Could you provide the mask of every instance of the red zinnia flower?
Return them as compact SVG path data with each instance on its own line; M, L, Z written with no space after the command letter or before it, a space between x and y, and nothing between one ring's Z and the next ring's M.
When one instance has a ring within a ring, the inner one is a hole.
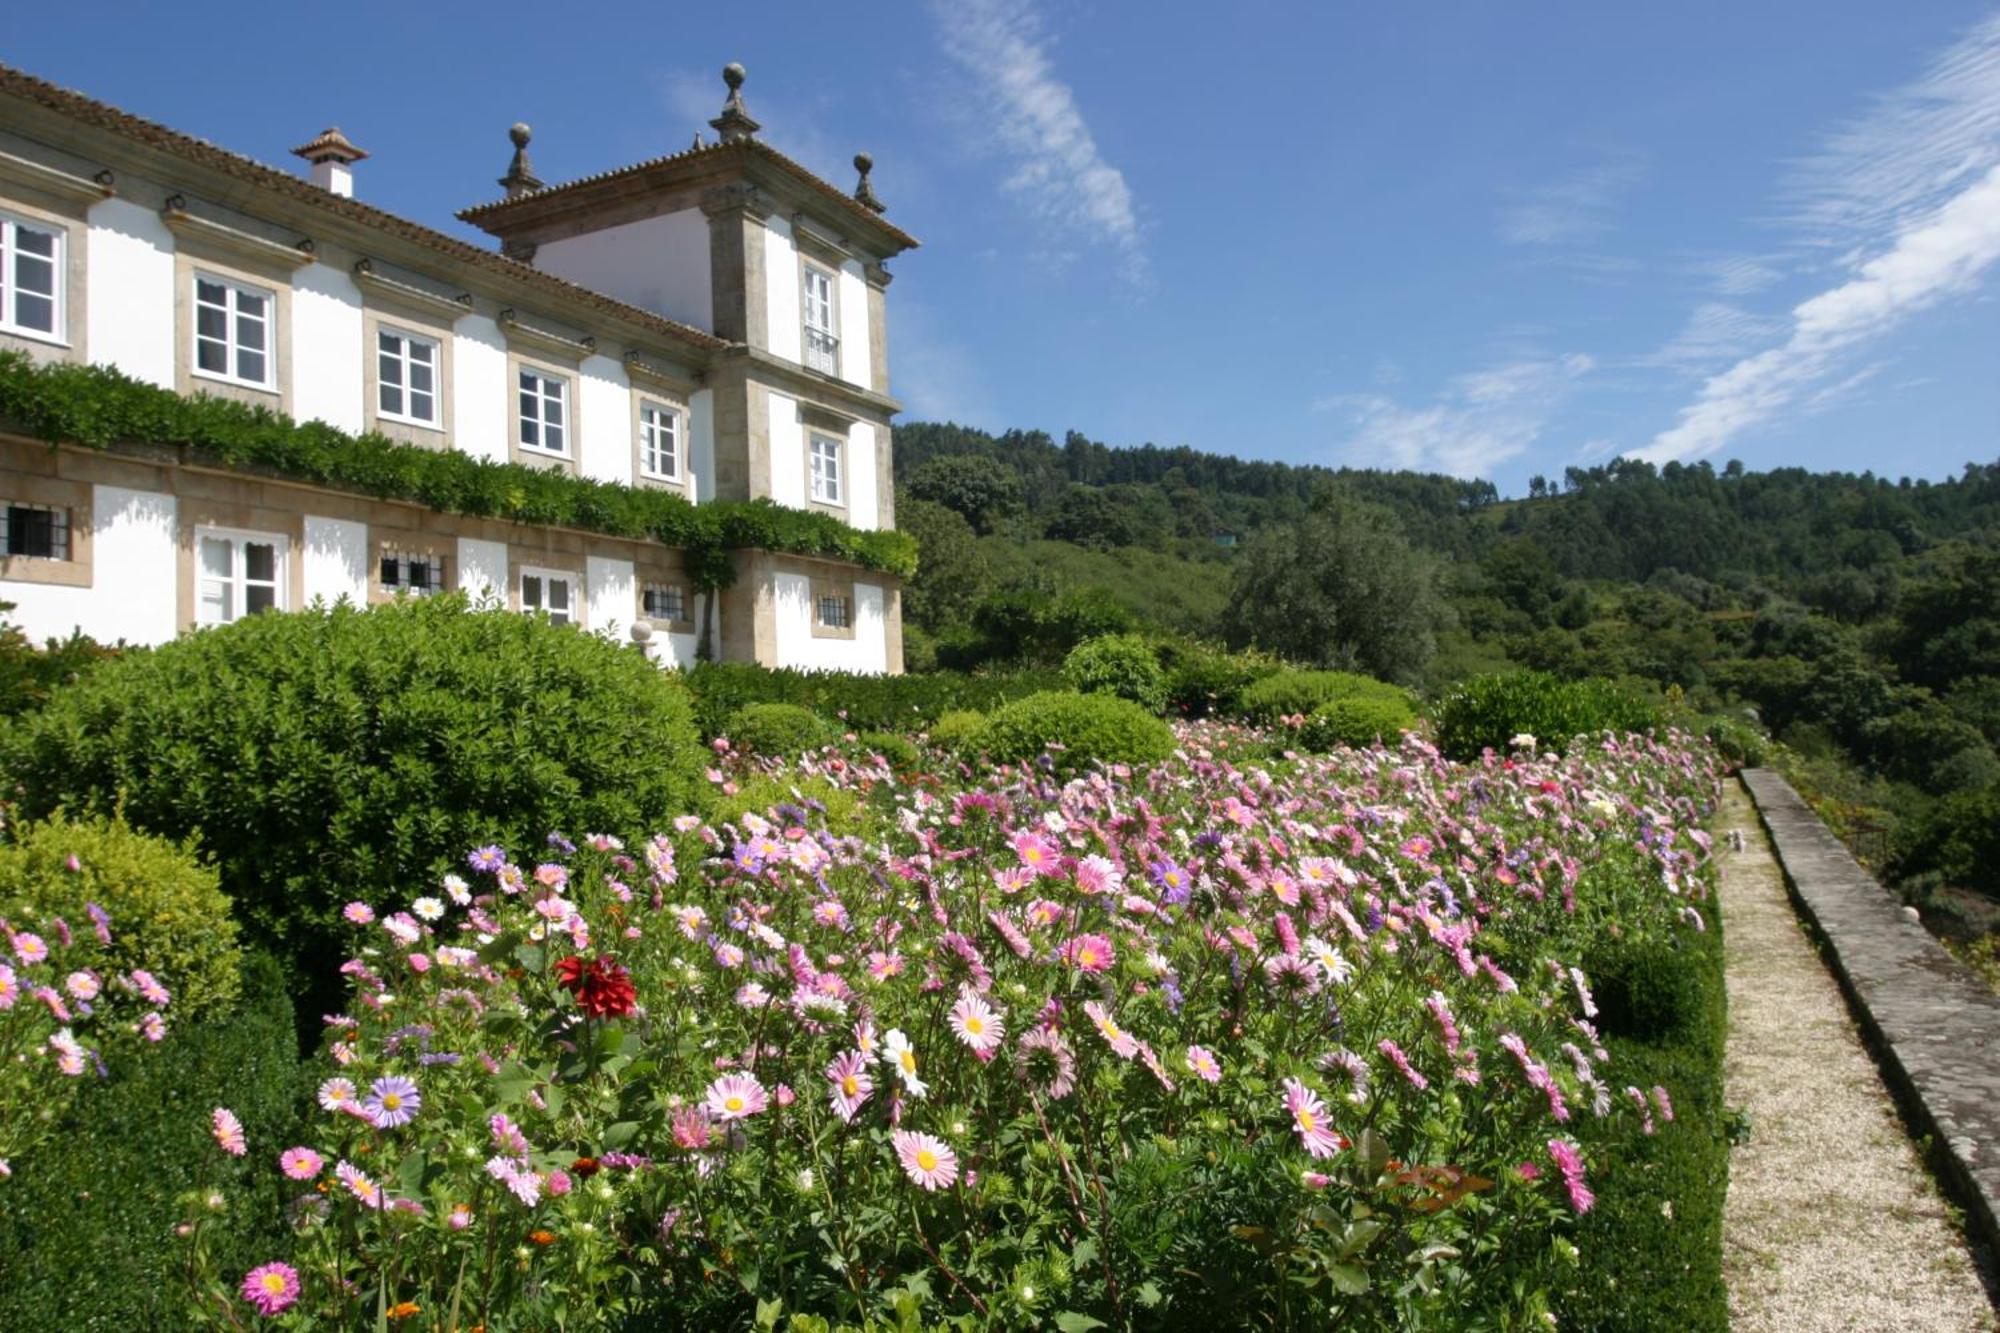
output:
M576 996L579 1008L592 1018L623 1017L631 1014L636 1006L636 990L627 971L605 955L587 963L579 956L572 955L557 962L554 968L559 982Z

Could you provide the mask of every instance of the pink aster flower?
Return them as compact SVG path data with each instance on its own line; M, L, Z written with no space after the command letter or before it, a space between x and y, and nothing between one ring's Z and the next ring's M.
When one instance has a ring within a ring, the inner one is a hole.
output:
M1012 841L1012 847L1023 867L1039 875L1056 875L1060 873L1060 861L1056 846L1038 834L1024 832L1016 835Z
M374 909L365 902L351 901L343 907L342 915L349 923L359 926L371 924L375 919Z
M409 1123L422 1106L422 1099L415 1081L403 1076L385 1076L376 1080L371 1086L369 1097L364 1105L373 1123L379 1128L395 1128Z
M1076 1065L1073 1052L1059 1031L1050 1026L1036 1026L1022 1036L1017 1044L1016 1075L1037 1088L1043 1095L1059 1100L1074 1090Z
M1296 1078L1286 1078L1283 1083L1285 1108L1291 1115L1304 1148L1314 1158L1330 1157L1343 1146L1342 1138L1330 1129L1326 1107L1317 1094Z
M454 1231L462 1231L468 1228L473 1224L474 1216L469 1204L459 1203L453 1206L447 1217L447 1226Z
M1094 1000L1085 1002L1084 1010L1113 1052L1125 1059L1131 1059L1138 1054L1139 1046L1136 1038L1119 1026L1100 1002Z
M318 1103L328 1112L341 1112L356 1101L357 1091L354 1082L342 1076L325 1080L318 1087L316 1095Z
M1219 1082L1221 1075L1221 1068L1218 1057L1206 1048L1198 1045L1190 1045L1187 1049L1185 1058L1188 1069L1206 1082L1213 1084Z
M1573 1208L1579 1214L1587 1212L1594 1202L1594 1194L1586 1187L1584 1178L1585 1170L1581 1156L1574 1144L1562 1139L1550 1139L1547 1144L1550 1155L1561 1175Z
M243 1156L247 1151L247 1141L241 1124L235 1114L226 1108L218 1107L212 1111L212 1134L224 1151L234 1156Z
M39 936L29 932L20 932L11 935L11 943L21 963L25 966L32 966L46 959L50 955L46 944Z
M867 1071L867 1059L861 1052L849 1050L836 1057L824 1070L829 1086L829 1103L832 1110L845 1122L850 1122L872 1093L873 1085Z
M70 973L64 983L64 988L74 1000L86 1003L96 998L101 992L101 983L95 974L86 970L80 970Z
M532 1149L521 1130L503 1113L497 1113L489 1118L489 1128L494 1144L505 1152L515 1156L526 1157Z
M753 1074L732 1073L715 1080L706 1091L703 1107L715 1119L726 1123L745 1119L768 1109L769 1100L766 1090Z
M163 1040L166 1035L166 1023L157 1011L149 1011L139 1020L138 1029L143 1038L150 1043L157 1043Z
M683 1106L675 1110L671 1118L671 1130L674 1146L683 1151L701 1151L709 1146L712 1136L712 1119L706 1108L699 1106Z
M335 1167L335 1176L351 1195L366 1207L378 1209L383 1208L383 1194L380 1186L362 1171L345 1160L340 1160Z
M130 980L141 996L149 1003L156 1006L164 1007L170 1003L170 992L149 972L142 969L134 969L130 975Z
M1114 947L1107 937L1094 933L1074 937L1062 946L1059 953L1064 962L1086 973L1100 974L1106 971L1114 964L1116 956Z
M1078 864L1075 881L1078 891L1083 894L1093 896L1107 893L1117 886L1119 876L1116 864L1102 855L1093 854L1083 858Z
M282 1313L297 1302L300 1292L299 1275L294 1268L282 1262L271 1262L251 1270L244 1278L240 1289L243 1297L262 1317L273 1317Z
M283 1174L292 1180L303 1181L314 1179L323 1168L323 1159L312 1149L301 1146L288 1149L281 1154L280 1164Z
M1004 1039L1005 1027L1003 1016L975 994L968 992L962 994L950 1012L948 1022L954 1032L964 1044L982 1058L988 1058Z
M892 1135L893 1144L901 1165L912 1181L927 1190L950 1186L958 1178L958 1164L955 1154L947 1143L931 1135L898 1129Z
M10 1009L19 1001L20 989L16 974L11 967L4 962L0 962L0 1010Z
M1378 1049L1398 1070L1413 1087L1419 1090L1427 1089L1428 1079L1413 1068L1404 1052L1392 1040L1384 1039L1378 1043Z

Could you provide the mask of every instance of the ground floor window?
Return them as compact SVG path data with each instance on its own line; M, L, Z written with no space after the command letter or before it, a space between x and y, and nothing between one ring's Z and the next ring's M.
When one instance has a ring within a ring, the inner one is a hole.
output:
M204 625L229 624L247 615L283 608L282 588L287 539L273 535L203 531L197 537L197 622Z
M380 560L380 583L385 592L424 596L443 591L445 587L444 558L434 554L408 554L385 551Z
M522 571L520 578L520 606L523 612L545 611L555 624L576 624L576 592L574 575L562 572L529 569Z
M821 627L833 629L850 629L853 625L852 599L845 595L820 595L816 600L817 608L817 622Z
M4 525L0 525L0 556L17 556L61 560L70 559L70 533L68 511L62 507L10 502L6 505Z
M644 615L650 620L672 622L682 622L688 620L684 588L678 585L664 584L646 584L642 590L642 607Z

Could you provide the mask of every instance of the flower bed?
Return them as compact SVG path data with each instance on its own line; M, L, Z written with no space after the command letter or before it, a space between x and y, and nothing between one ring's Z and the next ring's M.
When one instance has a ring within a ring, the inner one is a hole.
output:
M965 787L826 754L795 766L725 758L713 781L792 779L843 789L870 812L865 835L833 836L808 800L715 828L690 815L650 839L472 851L464 872L406 902L351 905L353 1002L328 1020L328 1052L304 1142L242 1144L225 1106L212 1109L218 1165L242 1147L295 1202L293 1248L240 1272L211 1261L205 1220L189 1216L195 1306L218 1325L259 1315L343 1326L644 1327L1059 1327L1192 1325L1521 1327L1556 1317L1606 1257L1627 1287L1682 1281L1685 1260L1580 1251L1583 1220L1633 1142L1712 1137L1713 1127L1675 1118L1677 1089L1627 1079L1581 963L1602 954L1704 963L1710 875L1702 833L1717 781L1706 752L1641 738L1461 767L1421 743L1274 762L1257 734L1206 725L1182 730L1177 755L1148 771L1096 771L1061 786L1042 765L1000 769Z

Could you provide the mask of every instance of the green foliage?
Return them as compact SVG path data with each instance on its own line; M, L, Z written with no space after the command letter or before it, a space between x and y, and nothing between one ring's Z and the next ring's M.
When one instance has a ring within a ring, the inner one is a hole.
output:
M1417 721L1416 714L1406 699L1399 697L1359 695L1328 700L1312 711L1298 731L1297 742L1301 748L1316 752L1327 752L1338 746L1365 747L1380 742L1392 746L1397 743L1401 732L1413 728Z
M986 724L986 714L973 710L952 710L941 715L928 728L928 739L933 746L951 752L963 749Z
M283 1251L288 1231L270 1165L276 1152L299 1141L297 1115L302 1089L288 983L272 960L253 956L243 970L241 1007L171 1016L167 1040L141 1058L118 1061L107 1081L88 1080L53 1139L15 1164L0 1209L0 1327L104 1333L187 1327L183 1244L173 1235L176 1224L199 1219L231 1272L239 1274ZM208 1109L220 1105L236 1112L252 1148L243 1160L225 1156L209 1136ZM226 1193L226 1212L209 1213L182 1197L204 1198L211 1189Z
M681 550L699 586L724 586L733 578L730 550L763 549L829 558L904 575L915 572L915 543L894 530L859 531L827 515L783 507L766 500L695 503L668 491L591 480L556 470L482 460L462 452L401 444L375 433L351 435L318 421L298 423L266 409L203 396L188 397L135 380L109 367L62 364L37 365L19 353L0 352L0 419L43 440L101 448L123 442L186 447L203 460L279 473L300 480L423 505L440 512L567 527L629 538L651 538Z
M1068 654L1062 669L1065 682L1080 693L1112 695L1133 701L1156 715L1165 712L1167 703L1167 677L1150 642L1140 635L1110 635L1084 641Z
M1946 884L2000 898L2000 780L1978 789L1956 792L1945 797L1920 816L1896 829L1890 868L1899 879L1931 875Z
M520 850L539 845L550 830L629 832L651 828L701 801L700 756L685 688L631 649L536 617L470 611L461 597L252 617L106 663L20 726L3 756L26 813L121 810L133 826L170 838L199 837L242 921L304 977L325 978L340 904L356 896L405 898L422 891L471 847L493 840Z
M14 605L0 600L0 718L13 717L41 706L52 689L76 679L98 662L117 652L75 631L67 640L50 639L39 650L19 628L4 618Z
M1659 725L1658 705L1632 689L1606 680L1564 681L1540 672L1514 672L1476 678L1448 691L1432 710L1439 748L1449 757L1464 760L1476 759L1484 748L1505 752L1516 735L1532 735L1540 744L1560 748L1574 737L1607 731L1640 733Z
M1010 703L995 711L968 743L970 749L997 762L1028 762L1039 758L1053 746L1051 761L1057 772L1072 773L1100 764L1152 764L1173 754L1174 736L1166 724L1138 704L1111 696L1049 691Z
M111 918L112 943L105 950L107 964L122 973L138 967L154 973L173 993L175 1012L200 1015L228 1007L236 998L242 963L229 901L219 889L217 871L199 862L192 841L183 846L135 832L118 819L101 816L68 817L59 811L45 821L15 826L11 843L0 844L0 917L18 922L78 913L80 903L97 903ZM88 929L87 923L76 920L73 929Z
M971 525L956 511L919 498L899 499L896 514L897 527L917 543L918 571L904 583L901 595L906 637L913 626L931 631L966 619L989 578L988 562L977 542Z
M1136 617L1103 588L1082 588L1053 593L1037 586L1021 585L988 595L974 608L969 634L939 642L939 663L963 670L994 663L1019 663L1048 666L1058 665L1076 645L1094 637L1131 632L1137 625Z
M771 669L748 663L700 663L684 677L695 699L695 718L704 738L724 734L731 716L752 702L798 704L851 729L912 734L948 711L964 709L988 710L1006 701L1061 685L1058 673L1044 669L970 674L945 671L904 675L866 674L824 670Z
M725 732L732 743L756 755L795 759L830 742L834 730L817 714L805 707L784 703L756 703L740 708L731 718Z
M1715 747L1717 751L1732 768L1767 766L1771 757L1770 741L1763 733L1743 719L1730 716L1716 716L1704 719L1697 725L1698 733Z
M919 747L907 737L893 732L867 731L859 734L857 738L860 750L866 754L880 755L895 772L902 773L917 769L922 764L922 753Z
M989 533L1021 508L1022 488L1018 474L997 460L979 455L938 456L906 471L908 493L916 499L939 505L960 515L979 533Z
M1311 513L1294 522L1264 529L1239 556L1224 626L1232 645L1253 644L1295 660L1407 683L1419 680L1435 648L1435 634L1446 618L1433 559L1409 545L1393 515L1331 491Z
M1254 683L1283 669L1278 659L1254 653L1232 653L1196 640L1160 640L1155 647L1166 671L1169 706L1174 713L1191 718L1238 715L1241 711L1243 693Z
M1248 721L1269 726L1284 717L1309 715L1326 703L1339 699L1367 699L1403 705L1407 711L1410 698L1403 690L1379 680L1349 672L1284 670L1261 677L1242 691L1238 711Z

